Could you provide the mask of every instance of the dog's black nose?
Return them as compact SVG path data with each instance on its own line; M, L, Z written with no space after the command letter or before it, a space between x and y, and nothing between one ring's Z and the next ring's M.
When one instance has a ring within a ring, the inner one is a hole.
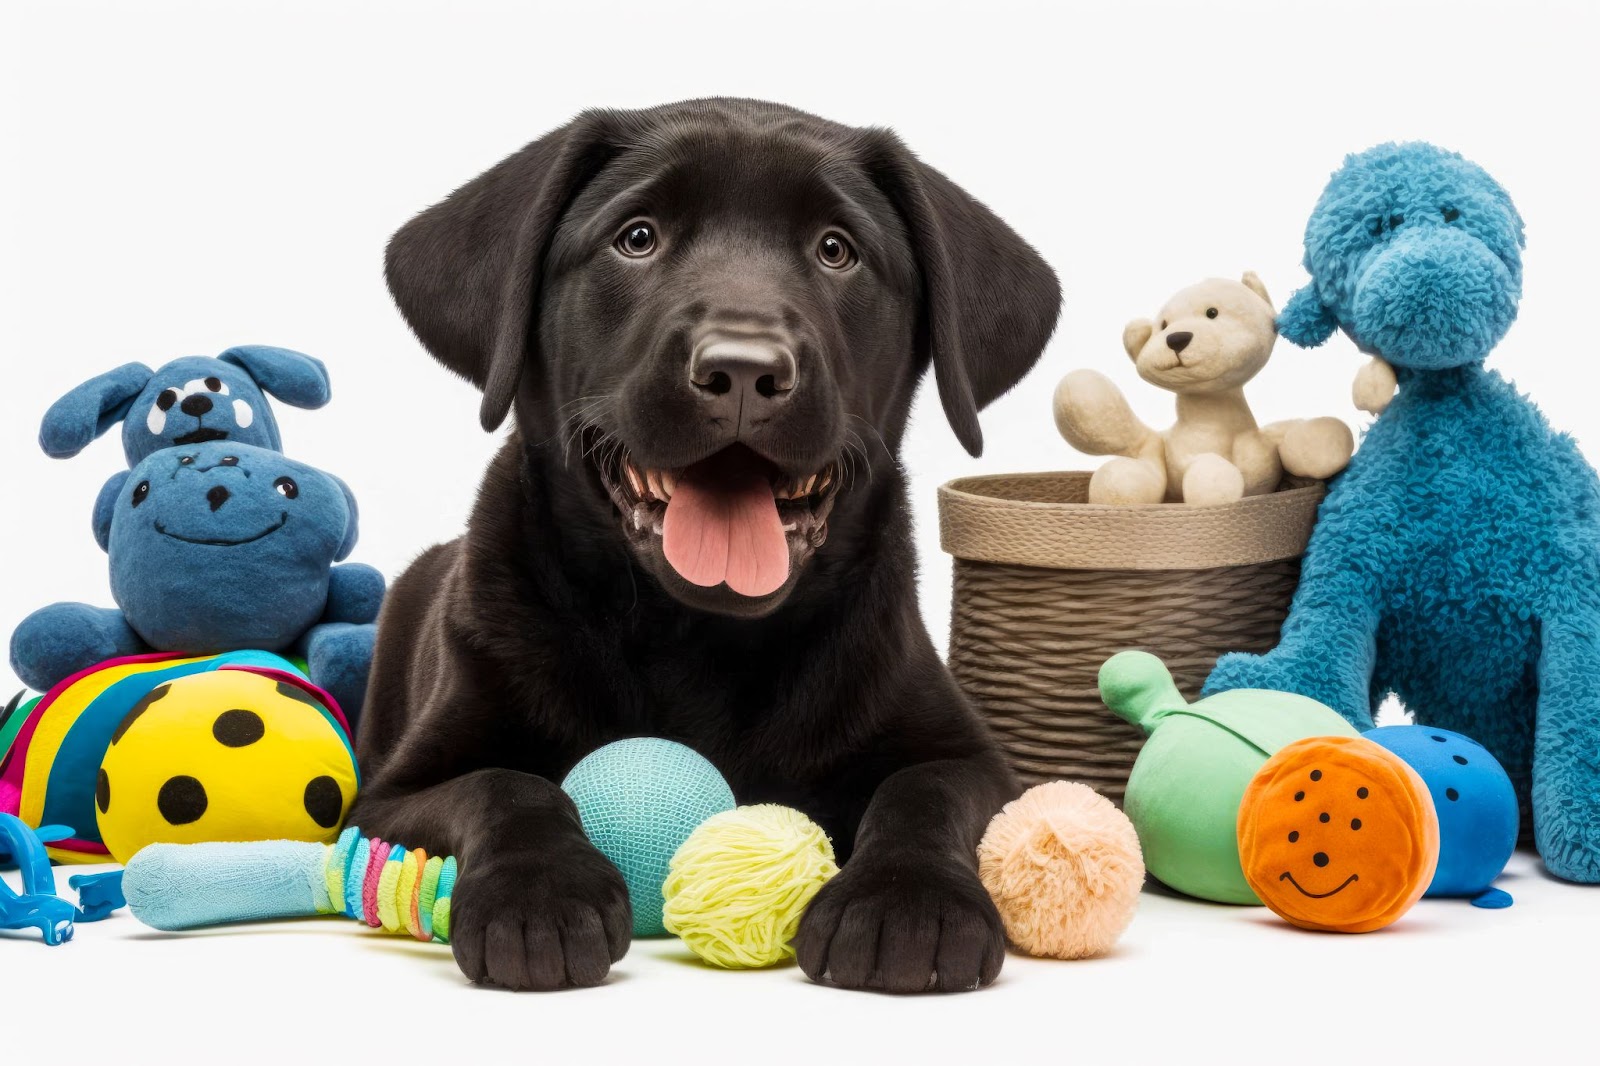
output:
M1181 353L1187 346L1193 338L1192 332L1183 331L1169 333L1166 338L1166 345L1175 353Z
M726 406L730 417L738 418L742 411L753 410L794 389L797 377L796 361L790 346L780 338L767 334L740 334L712 333L701 339L691 355L689 371L692 382L719 407Z
M230 490L218 484L209 489L206 494L206 498L210 506L210 510L214 512L221 508L230 497Z
M197 394L184 398L179 406L181 411L186 414L197 417L201 416L212 410L213 404L209 397Z

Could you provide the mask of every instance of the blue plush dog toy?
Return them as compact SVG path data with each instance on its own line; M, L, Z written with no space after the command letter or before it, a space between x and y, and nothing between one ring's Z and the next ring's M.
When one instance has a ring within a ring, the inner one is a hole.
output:
M120 610L62 602L35 611L15 630L11 647L13 667L25 683L42 691L77 672L109 658L159 650L201 654L243 649L291 652L305 656L312 681L332 694L353 722L362 705L384 582L380 572L363 564L333 565L350 553L357 539L357 509L348 488L337 478L266 449L226 440L155 450L131 471L114 475L101 491L94 508L94 534L110 558L112 592Z
M1422 723L1457 730L1480 740L1504 765L1531 811L1537 845L1551 872L1573 881L1600 882L1600 481L1568 437L1554 433L1534 406L1482 362L1514 322L1521 290L1523 223L1505 191L1478 165L1426 143L1381 146L1350 157L1332 177L1306 227L1304 263L1313 282L1292 297L1279 321L1280 333L1301 347L1322 344L1337 327L1394 367L1400 390L1324 501L1280 645L1265 656L1234 654L1221 658L1205 689L1261 688L1294 691L1331 705L1358 727L1371 727L1373 708L1392 690Z
M324 364L312 357L285 349L267 346L237 346L215 358L195 356L176 359L154 371L139 363L128 363L79 385L51 406L43 419L39 439L44 452L55 458L72 457L119 422L123 422L123 446L130 467L161 448L223 440L281 451L279 430L264 393L298 408L322 408L330 399L330 384Z

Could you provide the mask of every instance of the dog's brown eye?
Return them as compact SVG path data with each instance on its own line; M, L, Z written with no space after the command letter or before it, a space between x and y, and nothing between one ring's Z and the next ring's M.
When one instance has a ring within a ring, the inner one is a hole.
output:
M293 500L299 495L298 485L290 477L280 477L273 482L274 487L278 493L288 499Z
M853 264L856 259L854 250L847 240L837 233L830 233L824 235L818 246L818 258L826 266L832 269L843 269Z
M628 224L619 235L616 242L617 249L625 255L636 258L648 256L654 251L657 243L657 236L653 225L645 221L635 221Z
M1206 310L1205 314L1208 319L1215 319L1218 315L1218 308L1212 307Z

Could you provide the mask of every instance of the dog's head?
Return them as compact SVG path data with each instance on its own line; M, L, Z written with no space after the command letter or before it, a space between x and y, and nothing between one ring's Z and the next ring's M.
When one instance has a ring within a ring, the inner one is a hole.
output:
M1124 347L1142 378L1159 387L1183 394L1213 393L1240 387L1256 375L1269 359L1276 337L1274 313L1265 287L1254 273L1245 273L1241 281L1212 278L1182 290L1168 301L1155 318L1130 322L1123 334Z
M238 647L281 648L324 610L329 568L353 549L359 528L355 500L342 480L271 450L230 442L215 441L157 450L129 471L115 474L102 489L93 514L96 538L110 556L112 592L132 626L156 647L196 651ZM237 617L243 630L221 633L202 621Z
M1280 317L1280 332L1295 344L1314 347L1341 327L1361 349L1401 367L1424 372L1482 362L1515 320L1521 293L1523 224L1508 194L1482 168L1456 154L1423 142L1381 145L1349 157L1329 181L1306 226L1304 264L1313 282L1293 295Z
M318 359L282 348L248 345L228 349L215 358L199 356L177 358L154 371L139 363L126 364L77 386L51 406L42 421L39 440L44 451L56 459L73 456L116 424L123 423L123 447L130 467L162 448L223 441L281 450L278 426L265 394L296 407L315 409L329 402L330 390L326 369Z
M586 502L674 597L694 607L742 616L768 613L787 598L807 563L876 464L892 464L918 378L931 361L949 423L973 455L982 450L977 412L1022 377L1038 357L1056 319L1061 294L1052 271L1010 228L882 129L851 129L776 104L708 99L640 111L591 111L516 153L403 227L388 246L387 277L398 306L433 356L483 389L482 425L494 429L512 407L528 445L554 440L586 483Z

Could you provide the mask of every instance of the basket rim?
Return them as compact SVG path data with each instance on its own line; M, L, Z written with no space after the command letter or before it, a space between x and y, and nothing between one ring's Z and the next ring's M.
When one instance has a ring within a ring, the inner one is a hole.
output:
M1303 555L1327 486L1315 480L1221 505L1196 506L1178 503L1127 506L1062 502L994 495L982 490L995 484L1075 482L1087 486L1089 471L1035 471L964 476L944 483L938 489L941 547L959 560L1068 569L1185 570L1257 564Z

